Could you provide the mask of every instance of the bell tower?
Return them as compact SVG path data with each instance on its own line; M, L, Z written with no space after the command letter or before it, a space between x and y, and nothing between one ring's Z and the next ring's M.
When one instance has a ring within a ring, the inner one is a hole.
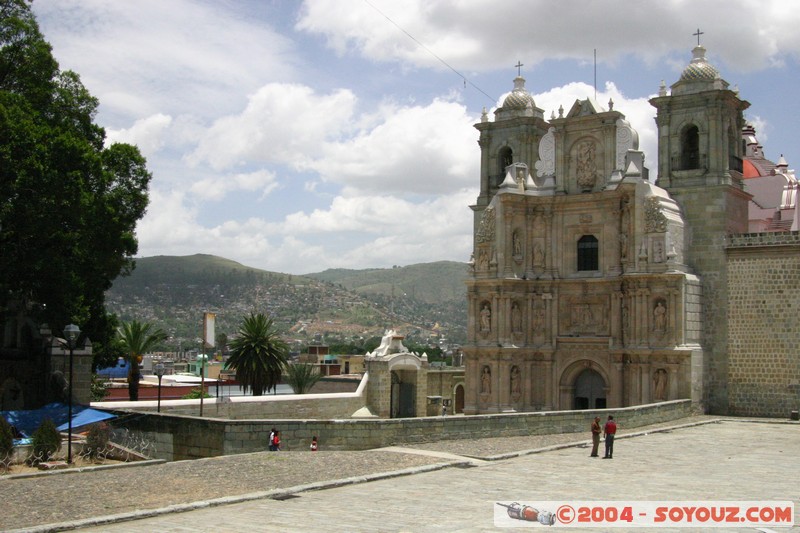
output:
M697 30L698 44L693 50L692 59L668 94L663 82L657 97L649 101L657 109L658 147L658 185L667 190L680 206L686 222L684 249L687 264L702 278L703 296L701 313L704 322L703 343L706 359L704 363L704 383L692 384L705 391L706 410L718 414L727 413L727 339L727 263L724 245L725 235L748 232L748 203L751 196L743 188L741 132L744 122L743 112L750 104L741 99L706 58L706 49L698 43L701 31Z
M533 97L525 88L525 79L519 74L514 80L514 89L505 99L502 106L495 111L495 120L491 122L485 108L480 122L474 126L480 131L479 143L481 150L481 170L480 193L476 203L476 212L481 212L489 203L502 184L508 168L513 163L522 163L531 169L538 158L538 148L541 137L545 135L549 126L543 116L544 111L536 106ZM523 65L518 63L518 68Z

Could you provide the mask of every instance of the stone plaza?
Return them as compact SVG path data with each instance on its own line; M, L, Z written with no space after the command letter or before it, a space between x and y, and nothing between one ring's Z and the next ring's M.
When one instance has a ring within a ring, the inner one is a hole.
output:
M268 531L297 532L306 531L469 532L496 531L494 517L496 502L605 500L610 501L794 501L794 524L800 524L800 499L796 488L800 473L800 424L793 422L698 417L627 431L622 419L613 460L590 459L586 435L493 438L432 443L412 447L381 449L364 452L331 452L342 464L341 475L346 475L347 454L374 454L354 457L374 457L373 473L315 483L320 472L308 468L295 479L304 480L293 487L277 487L267 475L260 490L171 506L167 479L147 487L129 485L130 490L163 501L162 507L127 510L114 506L114 497L136 502L137 496L130 493L116 496L96 481L100 472L65 475L73 492L84 494L96 511L91 517L49 524L7 523L14 513L11 509L0 528L21 531L56 531L60 530L149 532L154 531ZM224 472L237 476L224 462L241 460L242 455L191 462L196 474L173 482L192 485L205 478L206 485L225 484ZM19 491L39 490L38 506L63 506L57 494L47 502L48 485L55 482L56 475L27 479L2 479L4 494L14 498ZM159 466L127 468L116 473L135 483L160 469L174 468L179 462ZM293 452L280 456L281 464L301 464L315 453ZM790 528L722 528L713 531L786 531ZM429 458L431 463L409 467L406 457ZM273 453L250 454L252 462ZM240 482L244 486L253 482L244 475Z

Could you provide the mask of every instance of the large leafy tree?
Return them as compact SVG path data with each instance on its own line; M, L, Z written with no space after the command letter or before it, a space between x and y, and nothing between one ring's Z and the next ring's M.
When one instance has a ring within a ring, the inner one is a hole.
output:
M136 223L144 214L148 201L147 190L151 176L137 147L125 144L105 144L105 130L94 123L98 102L82 84L77 73L60 70L26 0L0 0L0 251L0 309L14 301L27 307L41 322L48 322L56 332L69 322L77 322L93 342L95 353L110 360L117 360L112 344L117 320L105 312L105 293L117 275L130 273L138 246L134 231Z
M258 396L275 388L280 381L282 373L287 363L286 356L288 348L286 344L279 336L272 319L261 313L253 313L245 318L237 336L229 343L230 355L225 368L232 368L236 370L237 381L242 384L245 393L252 388L253 396Z
M128 382L129 400L138 402L139 380L139 365L142 356L153 349L168 337L166 333L159 328L155 328L150 324L134 320L123 324L119 329L119 336L128 364Z

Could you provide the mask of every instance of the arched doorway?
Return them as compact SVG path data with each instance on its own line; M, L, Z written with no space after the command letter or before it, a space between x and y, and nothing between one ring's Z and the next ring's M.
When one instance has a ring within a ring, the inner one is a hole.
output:
M463 413L464 407L464 400L465 394L463 385L460 384L455 386L455 398L454 413Z
M390 418L403 418L416 416L415 401L415 372L406 370L391 370L391 405Z
M602 376L596 371L592 369L585 369L576 378L574 384L574 392L573 409L602 409L606 408L606 403L605 382Z

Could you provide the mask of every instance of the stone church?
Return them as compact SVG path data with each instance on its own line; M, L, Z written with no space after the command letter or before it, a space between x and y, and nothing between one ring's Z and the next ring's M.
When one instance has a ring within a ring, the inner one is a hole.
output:
M739 283L777 270L788 276L787 293L773 295L777 304L797 293L800 250L794 201L797 183L783 161L759 173L759 147L743 113L749 106L708 61L700 44L678 80L649 101L655 107L658 132L658 180L651 182L636 132L611 100L605 108L590 99L580 100L546 119L518 75L512 91L491 119L485 111L478 125L481 160L480 191L474 211L474 250L467 283L468 315L464 412L468 414L520 411L608 408L687 398L709 413L788 415L800 400L799 328L790 326L789 340L777 347L758 348L759 338L770 337L771 321L746 316L747 300L762 296L751 292L735 297ZM745 178L765 178L764 197L777 194L774 213L756 209ZM767 227L786 232L762 238ZM785 318L800 327L791 312ZM775 217L784 219L783 225L771 223Z

